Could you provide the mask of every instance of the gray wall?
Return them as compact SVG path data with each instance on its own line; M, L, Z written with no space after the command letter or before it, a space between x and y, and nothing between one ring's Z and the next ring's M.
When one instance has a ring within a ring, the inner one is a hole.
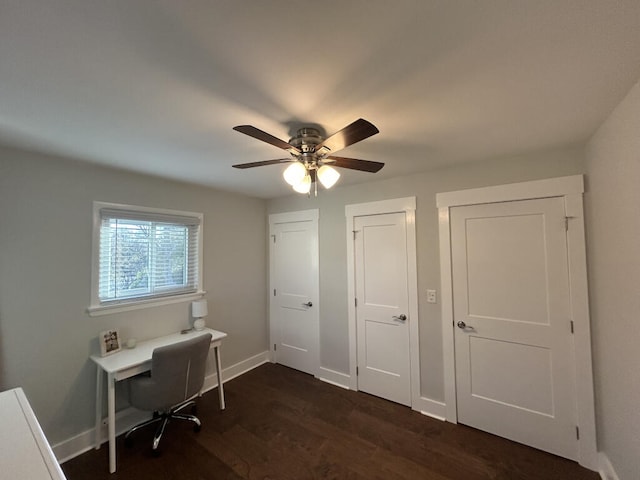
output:
M637 84L588 143L587 154L588 192L586 197L587 227L587 241L589 264L591 315L593 337L597 424L599 449L608 456L621 480L635 480L640 476L640 358L640 119L640 84Z
M229 333L222 347L223 366L228 366L267 350L265 204L262 200L100 167L59 158L0 147L0 389L23 387L51 443L55 444L93 427L95 411L95 367L87 357L97 349L97 333L108 328L119 328L123 338L144 339L177 331L189 325L189 302L98 317L90 317L84 312L90 301L92 206L94 200L200 212L204 213L204 285L209 303L208 325Z
M350 186L337 186L329 191L320 190L317 198L295 195L269 201L267 205L268 213L276 213L314 208L319 208L320 284L320 356L321 366L344 373L349 373L347 307L346 230L345 205L408 196L417 196L416 220L418 268L421 387L422 396L438 401L444 401L442 341L440 304L426 304L426 289L440 290L438 223L435 195L440 192L584 173L582 148L563 149L471 164L414 175Z

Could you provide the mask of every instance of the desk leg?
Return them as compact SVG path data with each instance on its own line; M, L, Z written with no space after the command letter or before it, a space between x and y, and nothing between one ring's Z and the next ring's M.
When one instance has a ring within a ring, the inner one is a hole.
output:
M103 382L103 371L101 367L97 364L96 389L96 413L95 436L95 448L96 450L100 448L101 442L102 414Z
M224 390L222 378L222 371L220 353L220 347L215 345L216 367L218 384L219 398L220 409L224 411L225 407Z
M108 379L108 429L109 451L109 469L110 473L114 473L116 470L116 452L115 429L115 377L109 372Z

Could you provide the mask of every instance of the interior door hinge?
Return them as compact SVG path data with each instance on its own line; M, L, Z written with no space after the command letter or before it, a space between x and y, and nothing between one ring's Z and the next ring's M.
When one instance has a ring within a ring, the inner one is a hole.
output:
M565 231L568 231L569 227L569 220L576 217L570 216L565 216Z
M278 345L274 344L274 351L277 351L277 346Z
M356 239L356 235L359 231L357 230L353 230L353 237L354 241Z
M359 368L360 367L356 366L356 376L359 376Z
M357 298L354 298L354 304L357 309L358 303Z
M276 290L274 287L273 294L274 298L276 295Z
M574 322L572 319L570 322L570 330L573 335L574 333Z
M580 435L579 426L576 425L576 439L578 440L580 439Z
M274 245L276 242L276 235L271 235L271 236L273 240Z

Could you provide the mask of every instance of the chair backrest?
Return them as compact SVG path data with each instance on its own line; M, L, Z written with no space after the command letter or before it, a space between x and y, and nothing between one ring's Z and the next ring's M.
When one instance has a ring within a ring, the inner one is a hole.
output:
M212 334L205 334L200 336L171 345L157 348L153 351L151 371L151 379L153 380L156 400L167 406L174 406L196 395L203 386L206 368L206 361L210 347Z

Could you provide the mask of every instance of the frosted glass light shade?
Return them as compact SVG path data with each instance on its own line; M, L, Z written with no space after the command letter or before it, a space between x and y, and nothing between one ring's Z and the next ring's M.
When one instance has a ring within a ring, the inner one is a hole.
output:
M339 172L333 168L327 165L323 165L318 169L317 174L319 180L325 188L329 189L336 183L340 176Z
M208 305L206 300L199 300L197 301L193 301L191 305L192 305L192 318L200 318L204 317L208 315Z
M309 192L311 187L311 178L308 174L303 177L301 181L293 186L293 188L296 192L305 194Z
M307 175L307 171L304 165L297 161L288 166L283 173L283 177L288 184L294 186L301 182L306 175Z

